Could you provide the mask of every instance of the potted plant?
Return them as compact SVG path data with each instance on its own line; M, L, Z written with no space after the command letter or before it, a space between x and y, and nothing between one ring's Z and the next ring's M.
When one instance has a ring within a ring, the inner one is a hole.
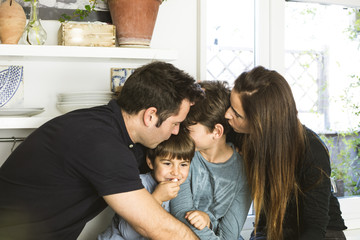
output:
M163 0L107 0L108 5L113 24L116 26L116 35L118 46L127 46L148 47L150 44L158 12L159 7ZM95 6L99 0L89 0L90 4L85 6L85 9L76 9L71 16L64 14L62 16L59 20L62 22L71 20L77 17L84 20L91 12L96 11Z

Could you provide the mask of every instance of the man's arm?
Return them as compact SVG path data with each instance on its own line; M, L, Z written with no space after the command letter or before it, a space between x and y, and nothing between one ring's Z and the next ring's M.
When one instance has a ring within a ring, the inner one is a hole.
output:
M131 224L134 229L142 235L150 239L162 240L162 239L166 240L171 239L175 240L177 239L181 240L186 239L192 240L193 239L198 239L196 235L184 224L177 220L170 214L168 213L158 204L147 190L142 189L140 190L132 191L104 196L104 199L113 210Z

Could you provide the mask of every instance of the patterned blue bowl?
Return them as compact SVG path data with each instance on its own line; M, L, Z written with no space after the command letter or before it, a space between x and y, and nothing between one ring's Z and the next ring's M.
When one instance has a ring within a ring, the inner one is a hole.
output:
M12 65L8 66L0 66L0 107L2 107L10 101L15 95L15 94L23 82L23 66L17 66Z

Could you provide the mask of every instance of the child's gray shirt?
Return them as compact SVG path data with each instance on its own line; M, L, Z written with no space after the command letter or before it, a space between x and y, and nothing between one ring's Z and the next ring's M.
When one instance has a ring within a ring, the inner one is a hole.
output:
M170 212L177 218L189 226L197 234L200 239L239 239L242 228L247 216L251 202L251 198L244 168L243 160L237 152L232 143L227 143L233 148L233 154L225 163L211 163L204 159L201 154L197 151L191 163L189 175L186 181L180 186L180 190L177 197L170 201ZM192 226L184 217L186 213L191 210L199 210L205 212L209 215L211 221L212 229L206 227L201 231Z

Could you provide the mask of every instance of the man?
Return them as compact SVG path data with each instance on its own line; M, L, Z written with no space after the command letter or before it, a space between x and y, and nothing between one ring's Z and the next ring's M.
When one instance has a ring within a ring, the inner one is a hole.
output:
M144 147L154 148L161 142L178 133L180 123L184 120L192 104L202 97L202 92L192 77L170 64L161 62L154 62L137 69L127 80L117 100L110 101L108 105L74 111L51 120L33 132L9 157L0 169L0 239L76 239L87 222L103 210L108 205L134 227L140 234L151 239L197 239L190 229L178 221L163 209L142 186L138 168L144 159Z

